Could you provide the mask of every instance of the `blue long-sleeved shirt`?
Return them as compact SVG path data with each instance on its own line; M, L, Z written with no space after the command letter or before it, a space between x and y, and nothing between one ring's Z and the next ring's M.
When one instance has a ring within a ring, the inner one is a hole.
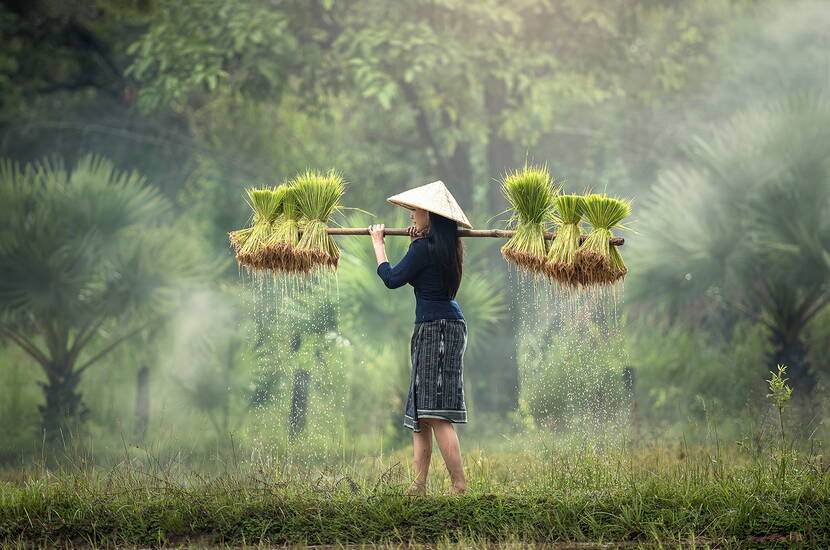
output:
M464 319L459 304L448 296L448 290L444 285L440 266L435 263L430 256L428 247L427 238L419 238L412 242L406 254L398 264L392 268L388 261L377 266L377 273L388 288L392 289L400 287L408 283L413 286L416 299L416 323L438 319Z

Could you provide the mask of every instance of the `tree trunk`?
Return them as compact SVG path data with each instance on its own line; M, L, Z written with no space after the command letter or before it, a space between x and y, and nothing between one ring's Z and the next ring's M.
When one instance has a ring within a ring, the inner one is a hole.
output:
M310 373L305 370L298 370L294 372L293 389L289 422L289 437L293 440L305 430L308 401L308 396L310 377Z
M61 365L57 364L49 368L47 373L48 383L40 383L45 397L45 404L38 407L42 417L42 427L46 434L47 439L52 440L67 438L76 431L89 413L87 407L83 404L81 396L77 389L80 379L79 375L73 371L73 365Z
M779 364L788 366L789 384L796 393L802 393L808 396L812 396L816 383L815 376L811 370L807 358L807 352L800 331L796 332L792 330L776 328L771 332L770 339L773 349L769 357L770 363L768 370L776 371L775 366Z
M143 365L137 370L136 387L136 397L134 419L134 436L137 441L144 441L149 420L149 366Z
M503 80L491 76L487 80L485 90L485 104L488 120L488 137L486 153L487 157L489 181L498 180L506 171L514 168L515 156L514 147L512 142L502 137L501 132L503 124L503 114L507 107L507 86ZM484 204L489 212L502 212L508 204L494 186L488 185Z
M291 408L289 416L289 438L294 439L304 431L306 423L307 404L310 374L307 370L295 370L293 378ZM302 336L300 332L296 332L291 335L290 346L291 350L297 357L302 343Z
M476 186L475 181L475 175L471 159L471 146L469 142L465 141L461 141L456 144L453 154L448 160L449 167L451 172L448 176L448 183L450 187L460 191L456 197L462 209L471 210L474 206L475 190Z
M623 377L624 397L627 401L628 405L628 418L629 428L633 425L635 437L639 442L641 435L641 423L636 395L636 371L634 366L625 366L623 372Z
M507 298L511 302L510 313L501 322L488 350L491 368L488 375L495 381L486 400L479 400L484 410L488 409L504 413L516 410L519 405L519 386L520 382L517 355L518 302L518 279L510 276L507 280ZM499 180L507 170L514 169L515 153L513 143L501 136L509 92L505 80L491 76L486 81L484 98L487 120L487 143L486 150L488 179L486 192L483 205L488 212L496 213L504 211L508 204L493 182ZM501 243L488 249L487 255L493 263L503 261L500 251Z

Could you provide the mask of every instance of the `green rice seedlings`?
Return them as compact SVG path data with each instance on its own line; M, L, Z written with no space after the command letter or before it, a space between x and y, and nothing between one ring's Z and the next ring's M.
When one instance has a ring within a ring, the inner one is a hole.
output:
M540 166L531 166L525 165L523 169L507 175L502 180L501 191L514 210L508 224L516 227L516 233L501 248L501 253L506 260L515 264L519 269L536 273L542 272L546 261L547 251L547 244L544 236L546 220L553 206L558 190L553 185L546 165Z
M331 169L326 173L308 170L295 178L292 185L299 210L306 220L302 235L294 254L304 263L311 267L336 269L339 261L340 252L334 240L327 232L329 220L334 211L342 207L338 204L345 191L345 183L339 173Z
M270 218L271 230L262 246L263 258L263 267L268 270L275 271L281 270L284 259L284 250L283 243L279 240L278 229L281 225L285 208L286 198L290 186L282 184L273 189L273 197L277 205Z
M238 254L241 248L253 230L252 226L247 228L233 231L229 233L230 242L234 250L235 254Z
M620 222L631 214L631 201L625 201L598 194L592 194L585 197L584 206L584 216L593 228L591 232L575 254L575 262L578 282L583 285L610 284L622 278L627 272L620 253L615 247L611 247L609 241L614 234L610 231L615 227L626 229Z
M583 216L585 204L584 196L570 194L557 196L554 200L554 208L557 213L556 219L560 224L555 237L550 246L544 268L546 275L563 285L577 286L576 270L574 263L574 255L580 244L580 237L583 233L580 223Z
M281 211L281 216L267 244L273 262L272 269L287 272L308 272L312 265L297 253L297 247L300 239L301 215L297 202L296 191L292 182L287 185L284 190Z
M265 245L268 240L273 229L273 224L279 210L282 196L270 188L247 189L248 202L253 211L251 227L231 236L232 245L235 239L240 245L236 257L238 263L253 269L267 269L267 259Z
M623 278L627 273L627 268L624 262L618 247L614 246L610 246L610 270L609 277L611 284Z

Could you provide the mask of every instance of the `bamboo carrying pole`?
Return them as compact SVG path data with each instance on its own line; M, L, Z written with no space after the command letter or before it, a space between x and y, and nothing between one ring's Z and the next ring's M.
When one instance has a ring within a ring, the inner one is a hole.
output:
M460 237L478 237L509 238L513 236L516 231L510 230L501 230L495 229L481 230L459 229L458 232ZM368 228L326 228L329 235L369 235ZM408 236L408 228L384 228L384 235L399 236ZM609 240L609 244L613 246L623 246L625 241L623 237L613 237ZM556 237L554 232L545 232L545 239L552 240ZM580 238L580 242L583 242L588 236L583 234ZM302 233L302 228L299 232Z

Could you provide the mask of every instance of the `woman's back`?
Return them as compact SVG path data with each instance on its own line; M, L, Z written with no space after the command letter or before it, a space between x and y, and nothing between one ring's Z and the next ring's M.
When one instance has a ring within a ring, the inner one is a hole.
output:
M449 298L449 290L446 285L442 266L438 264L430 253L428 238L420 238L412 241L406 255L394 268L387 262L380 264L376 271L388 288L397 288L406 284L411 284L414 288L414 293L416 297L416 323L436 319L465 319L456 300Z

